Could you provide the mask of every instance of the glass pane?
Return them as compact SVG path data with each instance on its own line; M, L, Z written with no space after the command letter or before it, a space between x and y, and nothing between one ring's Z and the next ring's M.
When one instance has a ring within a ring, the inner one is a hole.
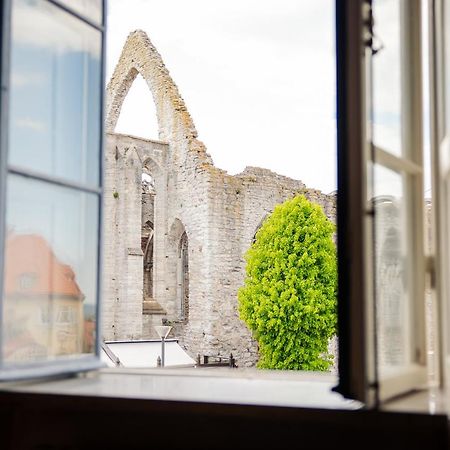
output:
M396 155L401 155L401 68L400 29L400 0L374 0L373 5L375 39L374 46L382 49L373 57L373 140L376 145Z
M102 22L103 4L102 0L59 0L59 3L63 4L91 20L101 24Z
M408 290L408 263L410 259L407 243L407 228L405 218L404 176L376 164L374 168L375 210L375 284L378 359L382 376L390 367L404 365L410 362L409 315L408 303L410 294Z
M94 352L95 307L97 294L98 196L13 175L9 175L7 189L7 231L5 247L5 276L3 316L3 356L5 364L17 364Z
M20 167L79 182L97 185L99 181L100 104L101 33L53 5L44 1L15 0L13 9L12 32L10 120L10 140L9 163Z

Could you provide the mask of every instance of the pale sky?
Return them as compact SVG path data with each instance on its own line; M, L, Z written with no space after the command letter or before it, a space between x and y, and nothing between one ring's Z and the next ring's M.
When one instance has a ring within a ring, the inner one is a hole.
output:
M216 165L232 174L239 173L247 166L260 166L305 182L308 186L328 192L336 190L335 68L334 19L334 0L230 0L226 1L190 0L109 0L107 47L107 81L111 75L128 33L136 29L144 30L158 50L179 89L194 120L200 139L204 142ZM144 81L138 78L133 85L124 103L116 131L151 138L158 138L154 105Z

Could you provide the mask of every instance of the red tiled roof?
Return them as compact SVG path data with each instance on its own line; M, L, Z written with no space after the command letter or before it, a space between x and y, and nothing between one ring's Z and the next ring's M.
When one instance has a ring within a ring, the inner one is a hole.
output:
M5 295L18 294L63 295L83 299L84 297L75 279L75 273L71 267L60 262L55 255L51 247L45 239L38 235L19 235L11 234L6 241L5 264Z

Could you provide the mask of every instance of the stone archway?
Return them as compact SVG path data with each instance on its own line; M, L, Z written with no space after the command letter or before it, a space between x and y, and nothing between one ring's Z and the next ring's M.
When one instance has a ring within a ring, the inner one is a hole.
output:
M123 102L139 72L146 82L152 94L156 108L160 139L169 142L173 139L175 128L182 128L184 137L189 140L197 137L197 132L184 101L164 64L160 55L147 36L144 31L138 30L129 34L118 63L107 87L106 110L106 118L105 125L106 131L114 132Z
M252 244L256 242L256 236L259 230L262 226L266 219L269 217L270 213L266 213L260 220L254 230L251 243Z

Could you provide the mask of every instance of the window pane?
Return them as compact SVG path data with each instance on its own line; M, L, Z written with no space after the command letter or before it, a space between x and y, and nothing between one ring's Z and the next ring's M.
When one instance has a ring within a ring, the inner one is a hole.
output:
M408 236L405 215L404 176L376 164L374 173L375 191L375 279L377 335L378 345L378 358L382 376L389 367L405 365L410 362L409 316L408 302L410 294L408 290L408 267L409 255L407 243Z
M96 22L100 25L102 22L102 15L103 9L102 0L59 0L59 3L64 4L87 18Z
M379 52L374 55L373 62L373 140L376 145L396 155L401 155L401 61L400 38L400 0L374 0L373 5L375 38L374 42L375 48L380 48Z
M6 364L26 363L38 360L49 360L60 357L94 352L94 332L97 289L98 209L98 196L13 175L9 175L7 189L7 232L5 246L5 271L3 331L3 357Z
M15 0L13 10L12 33L10 120L10 139L9 162L14 165L70 180L97 185L99 181L100 83L101 33L53 5L43 1Z

